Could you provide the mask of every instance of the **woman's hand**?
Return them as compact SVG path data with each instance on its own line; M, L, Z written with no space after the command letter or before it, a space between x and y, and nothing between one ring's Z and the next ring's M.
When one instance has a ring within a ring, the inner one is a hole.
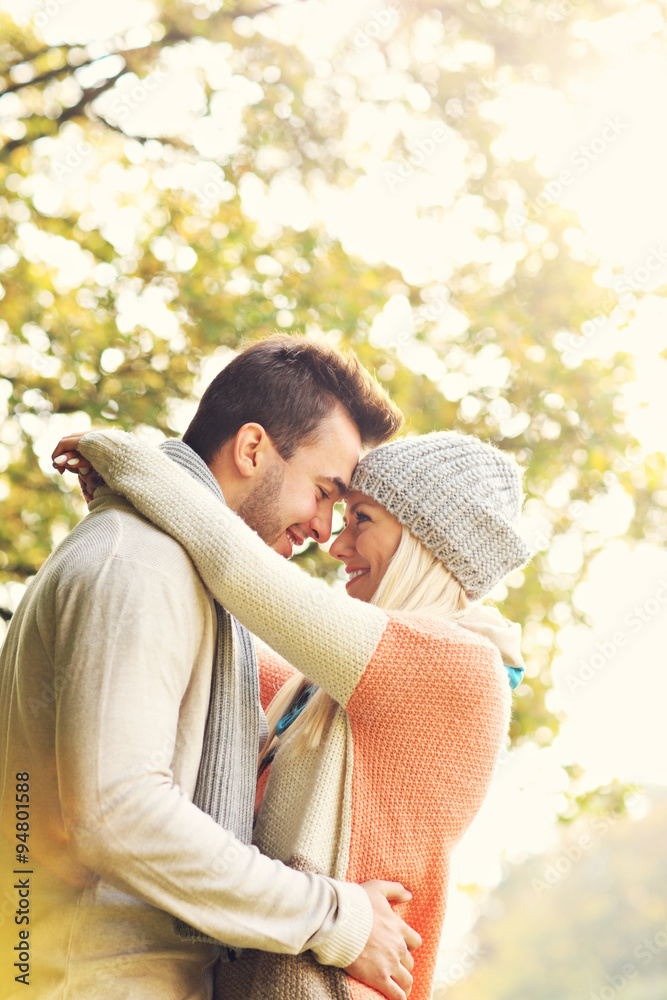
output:
M105 484L103 478L91 467L89 462L77 451L79 440L88 432L83 432L64 437L60 441L51 456L54 468L61 474L65 471L70 471L78 475L80 488L87 503L93 500L95 489Z

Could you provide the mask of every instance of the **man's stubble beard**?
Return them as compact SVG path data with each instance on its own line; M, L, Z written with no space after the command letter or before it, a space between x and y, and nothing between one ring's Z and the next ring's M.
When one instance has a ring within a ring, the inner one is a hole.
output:
M281 464L275 462L252 492L241 504L238 509L238 513L243 519L260 537L267 545L272 546L283 532L287 526L283 527L280 514L280 498L284 477L284 469Z

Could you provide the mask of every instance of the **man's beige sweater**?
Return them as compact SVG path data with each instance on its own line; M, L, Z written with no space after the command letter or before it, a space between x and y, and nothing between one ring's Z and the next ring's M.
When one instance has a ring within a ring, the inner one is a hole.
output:
M214 603L182 546L139 515L127 501L101 489L84 520L55 551L33 581L13 619L0 658L0 779L2 791L0 974L6 1000L27 995L15 963L20 929L29 930L30 983L38 1000L204 1000L211 995L211 968L220 950L215 945L186 943L174 933L172 914L228 945L296 954L310 947L319 961L344 967L360 953L373 921L367 896L359 887L292 870L240 843L192 803L207 716L216 629ZM16 774L29 772L30 801L29 866L17 862ZM29 878L29 924L17 924L18 880Z

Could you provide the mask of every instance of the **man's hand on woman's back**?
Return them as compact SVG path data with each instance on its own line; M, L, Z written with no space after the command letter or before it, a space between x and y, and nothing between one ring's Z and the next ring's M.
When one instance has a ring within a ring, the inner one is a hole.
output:
M365 946L358 958L344 970L351 976L383 993L390 1000L406 1000L412 988L412 970L414 961L410 953L422 944L420 936L393 911L389 901L408 902L412 894L399 883L376 880L372 880L361 885L369 896L373 909L373 927Z

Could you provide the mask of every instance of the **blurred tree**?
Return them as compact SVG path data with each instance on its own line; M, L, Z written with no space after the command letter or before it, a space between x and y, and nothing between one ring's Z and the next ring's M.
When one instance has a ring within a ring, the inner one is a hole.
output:
M263 5L159 0L153 19L92 42L74 27L58 28L62 5L52 0L23 25L0 13L1 88L0 215L0 403L5 409L0 445L4 515L0 524L2 580L23 582L36 572L53 545L81 517L82 504L66 476L47 483L48 455L61 433L88 421L179 432L187 399L197 390L204 362L277 330L298 330L354 347L403 408L411 432L453 427L481 435L514 452L527 467L528 511L536 524L536 559L497 594L508 615L524 624L528 677L517 691L513 736L549 742L558 722L544 707L558 628L577 614L568 598L604 539L582 525L581 510L619 481L636 503L632 535L665 542L664 455L636 461L636 443L625 426L619 391L633 376L630 357L582 361L582 324L619 307L616 297L596 282L596 262L580 250L578 223L543 195L544 182L532 162L514 162L501 153L494 104L521 82L558 90L595 73L597 55L573 30L572 3L395 2L362 18L332 54L309 57L285 19L299 3ZM323 192L371 184L362 155L371 142L362 124L379 111L391 132L382 181L400 198L405 185L425 184L419 168L444 135L462 171L451 207L425 195L420 216L444 225L462 210L474 218L477 258L460 260L447 281L418 280L383 262L367 264L330 235L312 207ZM547 555L553 536L570 532L582 542L582 564L570 572L554 572ZM595 20L623 8L621 0L577 0L576 17ZM301 558L313 572L332 574L332 561L309 550ZM257 207L271 200L274 207L270 222ZM187 116L175 110L177 94L190 107ZM415 140L414 123L431 130ZM5 588L5 618L13 600Z
M434 1000L476 1000L481 997L508 1000L529 996L532 1000L569 1000L576 996L592 1000L609 1000L620 993L627 1000L662 1000L667 994L667 903L663 889L667 871L664 843L667 832L667 801L663 788L651 793L652 809L644 819L631 821L620 808L598 812L574 823L554 850L515 868L489 902L489 910L476 927L477 944L473 950L478 959L469 977L461 980L461 968L452 968L452 974L434 990Z

